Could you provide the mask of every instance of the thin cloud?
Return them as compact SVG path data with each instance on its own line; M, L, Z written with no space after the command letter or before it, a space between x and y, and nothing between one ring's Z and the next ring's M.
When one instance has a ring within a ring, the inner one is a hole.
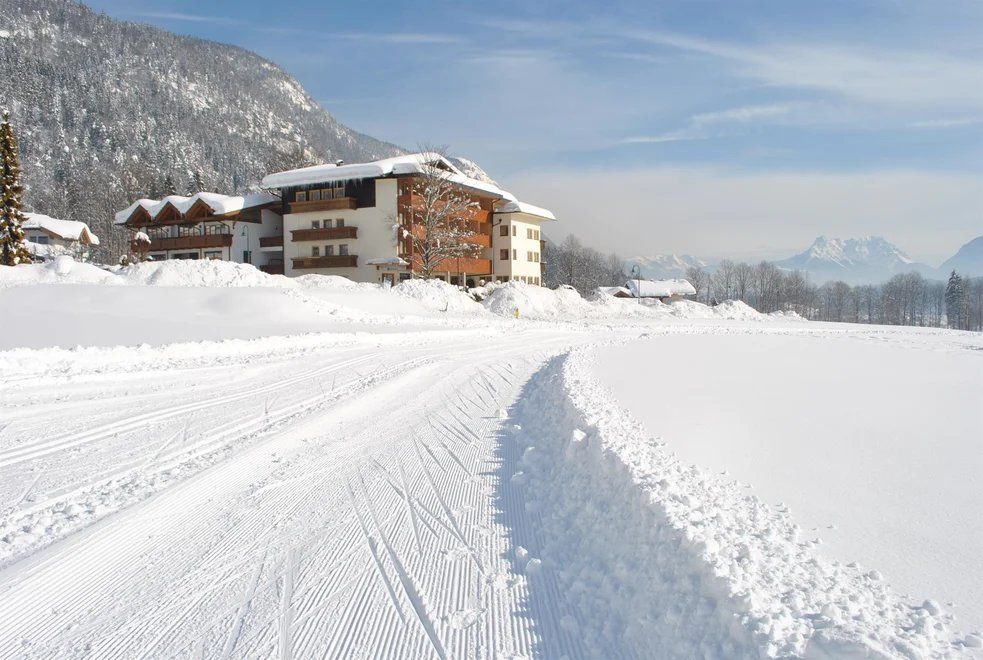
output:
M205 23L234 25L242 25L241 21L230 17L187 13L175 12L139 12L131 14L131 16L150 19Z
M765 120L770 120L787 115L798 106L794 104L771 104L769 105L752 105L696 114L690 118L686 127L678 130L652 136L634 136L622 140L619 144L635 144L660 143L695 140L706 140L728 133L727 125L748 124Z
M393 32L388 33L382 32L378 33L370 32L352 32L333 35L338 38L380 42L396 44L458 44L464 41L462 37L455 35L435 33Z
M983 124L983 117L966 117L964 118L936 119L913 122L908 125L912 128L937 129L953 128Z

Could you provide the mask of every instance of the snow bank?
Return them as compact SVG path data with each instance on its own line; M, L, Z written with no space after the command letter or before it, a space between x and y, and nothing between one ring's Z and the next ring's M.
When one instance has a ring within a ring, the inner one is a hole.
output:
M649 318L653 316L650 310L634 301L619 299L604 295L590 301L583 299L575 289L568 287L553 289L531 285L515 281L502 284L490 284L485 287L487 293L482 303L486 309L496 314L509 317L516 316L517 311L520 318L557 321L572 321L613 317L644 317Z
M553 360L531 379L511 415L521 426L512 439L525 447L503 496L523 498L525 509L538 512L541 523L543 569L554 577L570 611L565 617L569 633L582 636L599 657L651 657L654 648L671 657L939 657L956 651L948 632L953 618L930 601L920 606L903 602L875 573L824 561L813 554L789 515L747 494L742 485L684 464L652 440L590 375L588 354L577 352Z
M433 311L478 314L484 313L483 308L479 305L466 293L459 288L440 280L411 279L401 282L396 286L392 288L392 293L418 302L428 309Z
M120 270L118 276L129 284L156 286L213 287L275 287L284 288L296 286L290 279L280 275L271 275L263 272L251 265L219 260L169 260L157 262L148 261L132 265Z
M17 286L35 284L68 283L75 284L117 284L117 278L112 274L93 265L74 261L71 256L62 254L58 256L50 262L38 264L24 264L16 266L0 266L0 287Z

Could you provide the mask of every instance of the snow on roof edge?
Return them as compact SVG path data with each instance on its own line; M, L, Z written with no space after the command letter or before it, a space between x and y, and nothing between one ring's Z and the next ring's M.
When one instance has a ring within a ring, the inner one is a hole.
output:
M134 202L125 209L115 214L115 224L125 224L137 209L141 207L145 209L153 220L168 204L173 205L181 214L185 213L199 201L205 202L216 216L225 215L253 207L275 202L279 199L268 192L249 193L245 195L233 196L210 192L201 192L191 196L170 195L160 200L143 198Z
M84 236L90 245L100 245L100 240L84 222L59 219L38 213L26 212L27 221L21 225L25 229L42 229L52 233L63 239L77 241L81 241Z

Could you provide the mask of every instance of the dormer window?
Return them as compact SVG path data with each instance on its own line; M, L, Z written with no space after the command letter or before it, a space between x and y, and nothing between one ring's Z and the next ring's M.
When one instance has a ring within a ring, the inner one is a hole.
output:
M307 201L307 191L295 191L295 202L302 202Z

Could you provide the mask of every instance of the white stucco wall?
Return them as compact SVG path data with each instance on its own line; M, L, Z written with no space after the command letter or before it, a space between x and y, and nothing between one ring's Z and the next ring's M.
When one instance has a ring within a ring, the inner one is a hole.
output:
M396 221L397 180L393 179L376 179L375 207L364 207L353 210L327 211L316 211L284 215L283 219L285 231L284 247L285 275L297 276L311 273L342 276L361 282L381 282L381 271L365 262L370 260L397 256L397 245L392 226ZM354 268L315 268L293 269L293 258L312 257L312 247L318 246L323 257L325 245L334 245L337 256L339 244L349 244L349 254L358 256L358 266ZM312 229L312 221L335 220L342 218L346 227L357 227L357 238L308 241L293 241L292 230Z
M530 252L541 257L539 239L528 238L528 231L541 232L541 220L536 216L520 213L495 213L492 242L493 248L493 270L496 278L507 277L511 279L520 277L535 278L534 282L540 283L541 271L541 261L530 261L528 257ZM510 259L505 261L500 258L502 248L508 250ZM501 236L500 226L508 226L508 236Z

